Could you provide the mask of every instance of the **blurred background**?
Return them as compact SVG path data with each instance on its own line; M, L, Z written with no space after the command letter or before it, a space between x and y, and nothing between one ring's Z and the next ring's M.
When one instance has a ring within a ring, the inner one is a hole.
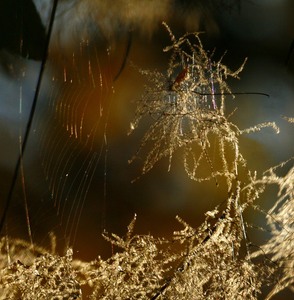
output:
M270 98L258 95L237 95L235 99L227 98L227 113L235 111L231 118L241 129L263 122L275 121L282 130L278 136L269 128L241 139L241 150L248 162L248 168L261 172L292 156L294 148L293 127L281 117L294 117L294 52L293 48L294 30L294 2L289 0L190 1L186 0L142 1L122 0L110 3L102 0L58 0L46 65L28 142L22 160L23 171L19 173L2 234L29 240L28 219L30 224L32 241L39 245L50 247L50 232L54 232L60 252L67 245L73 245L76 257L89 260L99 255L106 257L111 254L112 248L100 236L104 230L123 235L134 214L138 215L135 233L151 233L156 236L169 236L180 228L175 219L176 214L195 227L204 220L204 213L222 202L227 196L227 191L213 181L199 184L190 180L184 172L181 155L175 156L169 173L167 159L162 161L150 172L132 183L140 174L141 161L137 160L132 164L127 163L137 151L146 128L143 124L131 137L127 134L135 114L136 102L142 95L147 80L137 70L144 69L166 71L169 55L161 50L171 43L169 35L161 24L164 20L178 38L186 32L201 31L204 48L215 52L216 59L226 52L223 62L234 71L249 57L240 80L230 80L229 84L233 92L259 92L270 94ZM31 0L2 0L0 4L0 155L0 211L2 215L34 98L50 19L53 1ZM275 198L269 191L261 201L264 209L270 208ZM255 215L246 215L249 222L261 223Z

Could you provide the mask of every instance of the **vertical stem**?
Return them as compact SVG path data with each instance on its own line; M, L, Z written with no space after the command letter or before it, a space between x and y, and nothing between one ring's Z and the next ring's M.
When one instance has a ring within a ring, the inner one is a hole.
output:
M8 194L6 200L0 222L0 232L2 231L7 215L10 205L15 187L21 166L23 156L27 143L35 111L37 103L39 96L41 85L46 63L47 59L50 40L53 27L58 0L54 0L52 8L50 21L48 29L47 37L45 42L45 46L42 61L35 93L30 113L23 140L20 148L20 152L15 167L12 180Z

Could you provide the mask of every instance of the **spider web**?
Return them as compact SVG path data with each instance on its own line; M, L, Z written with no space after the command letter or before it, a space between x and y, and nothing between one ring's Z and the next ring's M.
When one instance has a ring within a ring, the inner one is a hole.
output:
M43 76L25 151L21 150L25 135L40 70L40 63L31 60L21 59L14 66L19 73L15 74L14 91L8 98L13 98L11 124L15 125L12 149L16 149L12 156L9 168L10 177L19 155L20 159L19 174L9 208L5 235L29 238L32 244L50 246L52 234L56 235L58 249L63 250L64 246L73 245L81 252L91 240L91 249L101 248L101 232L106 228L111 231L123 230L120 224L127 224L134 211L138 211L139 203L135 209L131 201L143 186L144 201L140 196L140 202L146 207L146 202L152 193L145 183L138 184L135 189L131 189L131 181L135 176L128 167L128 160L133 153L127 140L127 132L131 118L128 103L135 92L139 89L138 73L131 68L135 81L127 80L127 91L121 78L126 72L124 68L131 41L131 34L125 30L134 16L122 16L126 22L118 31L117 22L107 29L108 15L101 21L93 23L91 18L87 19L81 8L83 4L68 6L70 2L58 1L58 5ZM140 55L142 48L141 43L131 60L139 65L150 64L150 57L145 63ZM47 7L39 7L44 24L49 24L51 5ZM150 49L156 47L156 53L161 52L162 46L149 44ZM71 28L65 28L66 21L70 19L72 13ZM3 199L7 198L8 191L3 190ZM170 191L168 198L177 199ZM7 190L12 178L8 177L7 182ZM103 2L99 2L100 8L105 9ZM81 25L79 17L87 21ZM160 12L165 11L165 7L161 7ZM119 10L119 4L113 11ZM166 189L162 186L161 194ZM142 25L145 31L147 26Z
M64 226L65 236L75 237L81 213L94 175L98 165L104 157L107 145L107 135L106 130L109 105L107 96L112 93L112 75L106 66L101 65L100 60L101 56L94 47L86 42L80 46L78 53L73 53L71 62L58 74L53 74L51 85L48 90L49 94L46 123L43 130L39 133L40 139L40 155L42 159L42 165L53 203L61 222ZM108 53L105 58L108 62Z
M81 215L88 196L89 189L95 184L99 194L95 197L100 199L100 211L95 222L91 224L103 228L105 224L105 219L107 140L107 127L112 95L114 91L113 80L118 70L109 42L101 37L89 39L87 35L83 35L75 45L59 44L68 48L59 50L54 43L58 32L54 32L53 37L48 50L49 54L43 76L27 145L24 153L20 150L20 160L19 177L13 193L12 204L9 209L9 219L6 226L8 231L19 231L17 223L23 224L23 216L22 212L16 213L18 207L25 205L26 224L22 226L27 228L27 234L32 244L36 240L46 240L50 231L58 232L67 245L73 245L77 236ZM40 68L40 63L20 59L15 68L21 73L16 75L18 79L15 83L15 91L12 98L19 99L14 102L12 121L17 124L14 136L14 149L21 149L25 134L25 130L34 96L37 79ZM12 154L11 164L17 160L17 152ZM97 214L98 204L94 209ZM60 17L57 13L57 24ZM20 221L15 223L15 217ZM122 61L120 56L117 60Z

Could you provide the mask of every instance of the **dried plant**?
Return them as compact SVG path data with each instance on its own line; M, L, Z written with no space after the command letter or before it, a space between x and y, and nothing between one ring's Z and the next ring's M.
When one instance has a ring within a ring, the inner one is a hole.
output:
M259 299L261 288L268 283L271 276L273 289L266 299L269 299L287 286L293 285L293 205L288 201L293 201L293 167L284 178L275 175L273 167L260 180L253 176L251 184L241 189L240 182L228 198L222 211L219 207L205 213L205 221L196 229L177 216L178 222L183 226L182 230L175 231L171 240L167 238L155 238L151 235L133 235L136 215L128 227L126 235L123 239L115 234L104 234L104 238L119 249L113 256L105 260L100 257L91 262L72 261L72 249L67 251L65 256L51 255L44 250L38 249L40 256L26 266L18 260L1 270L0 290L4 296L0 299L49 299L80 299L81 295L80 287L89 289L89 299L241 299ZM272 227L273 236L266 245L262 246L260 251L250 253L248 249L246 226L243 220L243 210L255 199L259 197L269 182L280 185L279 202L285 202L278 210L276 205L270 212L269 222ZM15 251L23 250L22 243L11 241ZM267 257L259 262L253 262L256 256ZM5 253L4 238L1 249ZM18 253L10 253L16 257L20 257ZM271 257L271 263L265 264Z
M162 251L161 244L167 243L162 239L157 239L150 235L132 235L133 228L136 219L136 215L128 227L128 231L125 240L112 233L112 236L104 235L105 239L120 250L105 262L100 257L95 261L85 267L82 272L86 278L86 282L90 281L93 287L93 291L90 298L93 299L150 299L155 291L159 289L165 275L169 270L168 266L174 258L169 255L168 251Z
M141 71L151 83L140 101L138 101L135 120L131 124L131 132L137 127L143 117L151 117L152 123L143 138L138 152L130 161L138 158L143 148L147 148L146 158L142 170L142 174L150 171L159 160L165 157L169 159L168 169L170 169L172 158L176 150L181 148L183 152L183 163L188 176L194 180L199 181L208 180L217 176L225 176L230 189L232 181L238 173L238 166L247 164L239 149L239 136L244 133L257 131L264 127L273 127L278 133L279 129L274 123L265 123L242 131L236 125L229 121L225 113L225 101L227 95L234 96L226 81L230 77L237 78L244 66L246 59L237 71L232 71L222 63L222 57L217 61L213 61L213 53L209 54L203 47L198 33L186 34L178 39L174 36L169 27L163 23L170 36L172 44L163 50L172 53L166 74L148 71ZM218 147L215 160L220 162L220 167L213 163L209 156L212 138ZM198 170L203 161L209 164L210 175L202 176ZM232 153L230 158L228 152Z
M267 215L267 221L270 228L271 237L265 244L261 246L260 250L251 254L251 257L267 256L274 263L275 269L274 276L276 283L269 294L266 299L269 299L280 291L288 287L294 291L294 210L294 167L291 168L285 176L278 176L275 171L286 164L286 162L274 168L271 168L265 172L262 178L251 183L259 188L262 192L268 185L277 185L279 189L278 194L278 200L270 210Z
M7 267L1 270L0 290L1 294L1 299L72 299L81 299L81 290L71 263L72 259L72 250L68 248L66 255L62 257L43 252L42 256L35 258L33 262L29 265L24 264L19 260L15 261Z
M184 230L174 233L174 239L184 245L186 250L179 255L181 264L174 272L168 283L158 296L161 299L256 299L262 283L258 279L259 270L257 266L253 265L249 258L242 255L241 248L242 241L244 237L244 226L239 205L239 188L236 193L228 199L227 206L220 216L218 209L206 213L207 217L205 221L199 228L195 229L179 218L178 219L184 226Z

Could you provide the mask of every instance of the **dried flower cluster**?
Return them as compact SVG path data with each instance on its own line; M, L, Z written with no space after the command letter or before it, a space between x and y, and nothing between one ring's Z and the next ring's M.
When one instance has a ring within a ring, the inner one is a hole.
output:
M155 238L151 235L133 235L136 215L128 227L125 239L113 234L104 234L104 238L119 249L113 256L105 260L100 257L91 262L72 261L72 249L67 250L66 255L62 257L45 253L45 249L36 249L40 256L25 265L18 260L1 269L0 284L1 299L81 299L83 288L87 288L89 299L229 299L259 299L262 288L270 283L272 290L266 299L271 298L286 287L293 288L293 261L293 167L284 178L275 175L275 167L266 172L262 178L251 177L251 183L243 188L238 184L227 200L224 208L217 207L213 210L206 212L205 221L197 228L193 228L179 217L177 219L184 229L174 232L173 239L163 238ZM268 220L272 230L272 238L256 252L249 251L246 229L242 214L245 208L261 195L268 184L277 184L280 188L278 193L279 201L270 211ZM12 251L10 259L23 257L24 244L18 241L10 241ZM7 241L2 238L0 259L4 261ZM262 257L258 263L254 261L255 257Z
M232 71L222 63L222 58L217 61L213 61L213 53L209 54L203 47L198 33L186 34L178 39L173 34L168 26L164 23L173 44L163 50L172 53L166 75L159 72L141 71L151 83L146 89L145 93L137 105L136 119L131 124L131 132L136 128L143 117L152 117L152 123L143 138L138 153L132 158L131 162L138 157L143 148L148 148L142 171L143 174L151 170L160 159L168 156L170 170L172 158L176 150L181 148L183 152L183 163L188 176L194 180L199 181L208 180L217 176L226 176L229 188L238 173L238 165L245 165L245 160L239 150L239 137L242 133L256 131L262 128L272 126L278 133L278 129L274 123L265 123L242 131L234 124L230 122L225 114L225 100L227 95L233 95L226 81L230 77L237 78L244 66L246 59L237 71ZM213 163L209 155L212 138L217 146L215 159L220 167ZM205 162L209 164L210 174L202 175L199 171L199 166ZM229 152L233 153L229 159Z
M80 287L86 287L90 290L89 299L217 299L221 298L244 299L256 299L262 282L258 278L258 270L248 258L239 258L239 253L242 236L242 226L234 218L238 218L239 211L235 205L236 201L232 198L222 217L212 226L208 220L218 212L208 212L206 221L200 228L194 229L178 217L178 221L184 226L183 230L175 232L172 240L155 238L150 235L133 235L132 233L136 218L130 223L125 240L114 234L104 237L121 250L105 261L99 257L94 261L89 263L72 261L72 251L70 248L64 257L45 253L36 259L29 265L25 265L18 261L1 270L0 290L2 294L0 299L81 299L81 292Z
M24 264L19 260L15 261L7 267L2 269L0 274L0 299L22 299L26 300L35 299L73 299L81 299L81 289L76 277L75 273L71 264L72 258L72 250L68 248L66 255L62 257L43 252L41 256L34 259L33 263L29 265Z
M277 201L267 214L267 221L270 228L271 238L263 245L262 245L260 250L252 253L251 257L267 256L275 266L274 276L276 283L267 298L269 299L280 291L286 288L291 288L294 292L294 211L294 167L291 168L285 176L278 176L275 171L276 171L278 167L282 167L285 163L284 163L279 166L272 168L265 172L262 178L253 182L254 185L258 187L259 191L263 191L268 185L277 185L279 188Z

